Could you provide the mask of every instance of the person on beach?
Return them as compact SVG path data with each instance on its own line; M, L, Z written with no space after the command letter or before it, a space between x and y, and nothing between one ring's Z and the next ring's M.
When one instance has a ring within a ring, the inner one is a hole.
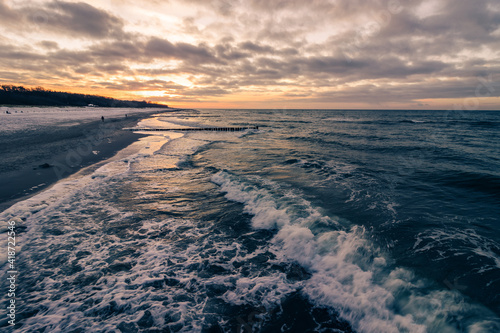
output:
M104 121L104 116L101 116L101 119L103 123Z

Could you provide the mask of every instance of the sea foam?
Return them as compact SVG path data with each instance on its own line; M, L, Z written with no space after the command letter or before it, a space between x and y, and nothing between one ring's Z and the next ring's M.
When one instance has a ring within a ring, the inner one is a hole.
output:
M229 200L236 201L244 204L244 211L252 215L252 227L277 229L277 233L272 241L277 255L281 260L297 262L313 274L304 284L303 292L318 306L330 306L337 310L342 318L348 320L357 331L370 333L379 332L458 332L459 328L453 324L453 318L467 315L481 317L481 311L488 311L480 306L466 302L458 291L434 290L429 282L418 278L409 270L391 265L390 259L370 241L370 233L361 226L345 227L334 217L325 216L297 193L280 193L278 185L266 186L264 181L257 185L254 176L251 181L226 171L220 171L212 176L212 181L218 184ZM480 319L463 318L462 326L471 323L467 331L477 331ZM301 215L295 208L300 207ZM485 320L484 325L492 325Z

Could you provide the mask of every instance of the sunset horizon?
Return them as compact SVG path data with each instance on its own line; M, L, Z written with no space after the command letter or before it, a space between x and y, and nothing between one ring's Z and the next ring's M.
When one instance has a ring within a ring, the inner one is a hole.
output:
M443 0L407 1L399 0L351 3L344 1L315 1L306 3L299 1L180 1L52 1L41 0L28 3L17 1L1 0L0 5L1 52L0 83L103 96L120 99L144 100L187 108L330 109L448 109L475 110L500 108L498 80L498 49L500 6L491 0L472 3Z

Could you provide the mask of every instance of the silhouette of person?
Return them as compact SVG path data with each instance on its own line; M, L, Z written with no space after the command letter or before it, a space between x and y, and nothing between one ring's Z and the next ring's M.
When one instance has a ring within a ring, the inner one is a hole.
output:
M104 117L102 115L101 118L102 122L104 122Z

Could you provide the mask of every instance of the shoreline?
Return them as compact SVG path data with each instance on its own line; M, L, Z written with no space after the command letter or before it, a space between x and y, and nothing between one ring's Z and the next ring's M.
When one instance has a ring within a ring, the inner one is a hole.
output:
M69 127L65 132L65 136L59 137L57 141L46 143L42 150L38 144L19 148L30 158L23 162L23 166L15 170L0 173L0 212L4 211L16 203L26 199L46 189L60 180L76 173L85 168L113 157L120 151L146 135L123 130L128 127L135 127L139 121L155 114L172 112L180 109L166 109L145 114L132 114L122 118L113 118L85 123Z

